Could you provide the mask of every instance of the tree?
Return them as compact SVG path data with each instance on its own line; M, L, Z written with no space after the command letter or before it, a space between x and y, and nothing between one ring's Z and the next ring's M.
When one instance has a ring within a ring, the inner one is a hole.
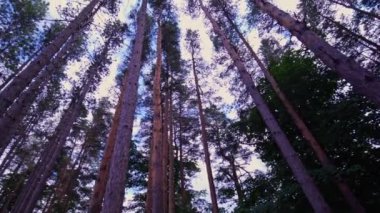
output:
M128 162L130 142L132 137L132 130L137 98L138 79L142 63L142 53L143 49L144 33L146 25L146 20L147 0L143 0L137 16L137 27L134 46L133 47L133 52L130 63L128 65L128 75L126 75L123 81L122 96L120 96L119 101L121 103L122 109L120 113L120 119L118 124L112 124L117 126L117 131L115 141L114 151L112 155L108 181L107 184L102 212L120 212L121 210L124 198L125 174L128 169Z
M81 48L82 44L80 38L80 34L77 34L69 39L69 40L62 48L57 54L57 55L48 66L44 69L40 73L29 86L26 90L21 93L18 98L8 109L2 116L0 119L0 137L4 138L1 142L1 147L6 147L9 143L14 133L31 106L41 90L46 86L51 78L51 73L62 68L67 62L71 58L76 57L80 55L83 49Z
M196 32L188 30L186 34L186 37L188 48L191 54L191 59L193 75L194 75L195 87L197 97L197 101L199 117L201 128L201 139L204 151L206 166L207 172L211 198L213 207L211 212L215 213L219 212L218 208L216 192L214 182L211 165L210 155L208 145L208 138L206 128L206 122L203 107L198 79L197 71L197 67L195 59L195 54L199 53L200 48L199 43L199 36Z
M269 15L281 25L288 29L292 35L296 37L309 49L329 67L352 85L354 90L355 91L364 96L376 104L380 106L380 82L375 75L362 67L353 60L350 59L338 51L315 33L307 28L304 24L295 19L285 12L276 7L272 4L264 0L253 0L248 2L250 2L256 6L260 10Z
M45 67L54 56L73 34L81 30L85 26L86 26L93 15L97 12L100 7L97 7L102 0L92 0L78 15L58 36L56 36L54 40L44 48L36 58L23 70L0 92L0 114L3 114L7 109L15 100L18 96L30 83L41 71L43 67Z
M315 64L315 59L300 52L291 51L284 54L279 61L271 63L270 69L280 85L295 105L299 106L300 111L310 123L310 127L318 136L337 167L335 171L319 167L310 151L306 151L303 139L299 138L290 118L267 82L261 81L259 86L270 106L276 113L282 126L286 126L285 130L293 142L294 146L297 150L303 150L302 158L317 181L320 188L334 211L350 211L349 207L342 198L334 185L334 181L330 176L337 174L345 178L346 182L361 200L363 206L369 211L375 208L372 204L377 202L378 196L370 191L377 190L378 186L376 175L371 169L374 165L373 160L379 153L373 146L371 141L380 136L376 131L378 113L371 113L378 110L366 100L351 92L344 94L338 92L343 85L339 84L338 76ZM286 211L290 209L299 212L306 212L311 208L306 205L307 201L300 196L301 189L293 184L291 174L284 169L285 162L279 156L275 147L269 143L268 134L265 130L265 125L259 116L256 109L240 113L241 120L236 123L239 132L249 138L248 144L255 145L255 151L270 169L265 173L255 176L255 180L244 182L247 198L241 208L250 211L254 211L261 207L270 209L266 211Z
M314 135L304 121L301 116L293 106L293 105L281 89L276 81L264 64L260 59L251 46L244 37L237 26L232 19L233 15L228 10L226 2L222 2L221 0L217 0L222 10L224 15L233 29L249 51L252 57L256 62L260 68L260 69L270 84L272 88L288 112L299 131L308 143L315 153L318 159L325 168L335 169L335 166L330 159ZM347 201L348 204L350 204L355 212L366 212L362 206L349 187L341 177L338 174L335 178L337 186L341 191Z
M72 127L75 121L79 115L82 104L88 92L93 91L100 80L100 74L106 70L105 67L109 63L107 56L110 48L114 47L117 43L118 36L117 31L114 31L107 40L100 54L97 54L93 63L89 68L88 71L83 79L83 83L81 88L74 88L73 92L73 96L69 106L64 113L53 135L49 140L47 146L42 153L41 157L18 197L15 206L12 210L12 212L31 212L33 209L51 171L64 145Z
M233 60L235 65L239 71L240 77L246 86L246 88L253 99L268 128L271 132L274 139L283 156L286 160L294 175L298 182L301 186L306 196L316 212L330 212L330 208L316 186L313 179L312 179L291 145L285 134L280 127L278 123L263 99L260 94L236 51L234 49L230 42L211 15L207 8L203 5L202 1L199 1L201 8L208 19L209 19L216 34L220 36L223 44L229 54Z

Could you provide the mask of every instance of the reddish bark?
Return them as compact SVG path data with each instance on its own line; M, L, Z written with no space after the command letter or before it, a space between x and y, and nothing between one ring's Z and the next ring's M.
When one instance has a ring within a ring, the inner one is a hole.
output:
M38 74L42 69L44 67L49 64L53 57L61 48L64 44L74 33L79 31L86 25L88 20L96 13L99 7L95 8L102 0L92 0L65 29L60 32L50 44L43 48L39 55L23 70L0 92L0 115L4 113L7 109L14 101L18 96L30 83Z
M0 145L2 148L8 145L17 129L17 128L21 123L24 117L28 112L35 99L39 94L40 90L45 87L48 82L51 73L62 67L66 60L67 54L70 49L73 45L79 34L77 34L69 39L48 66L40 72L38 76L30 84L28 88L20 94L18 98L8 109L0 118L0 138L2 138Z
M111 158L111 162L109 172L109 177L107 183L104 199L104 205L102 211L104 213L112 213L121 212L123 204L125 187L125 175L128 168L129 150L132 137L132 132L134 116L137 102L137 98L138 80L142 62L141 60L145 29L146 27L146 20L147 0L143 0L137 16L137 31L132 53L132 57L127 69L129 74L124 77L122 92L120 97L121 105L120 119L117 126L116 137L114 151Z
M162 56L162 26L158 21L157 51L157 58L156 65L153 82L153 113L154 111L153 120L153 135L152 144L150 152L150 157L149 170L151 170L150 174L148 181L152 184L148 184L147 198L146 207L146 212L151 213L157 213L162 212L164 206L163 204L164 200L163 198L164 194L162 186L163 174L164 174L162 164L162 149L163 145L162 138L162 131L163 127L162 122L161 92L161 78Z
M294 123L299 130L303 137L311 148L312 148L321 164L325 167L329 169L335 169L336 167L332 162L325 151L317 140L312 133L300 115L280 88L278 84L274 78L264 64L260 59L251 46L240 31L237 26L230 17L228 13L223 7L224 13L230 24L243 42L246 47L259 66L265 77L269 82L278 97L291 117ZM364 207L360 203L360 202L353 193L350 188L342 178L337 174L334 179L334 180L347 202L355 212L365 212Z
M257 109L262 117L264 122L270 131L275 142L292 171L296 179L304 192L315 212L322 213L331 212L330 208L321 194L313 180L309 174L281 128L257 89L251 77L239 56L224 33L219 26L201 0L200 1L201 7L207 17L211 23L214 31L221 39L225 48L231 57L238 70L241 79L255 103Z
M191 46L191 50L192 68L195 81L195 87L197 96L197 100L198 110L201 127L201 140L203 147L204 151L207 174L208 178L210 193L212 204L212 212L215 213L219 212L215 187L213 177L211 163L209 150L208 145L208 141L206 127L206 122L203 109L200 90L196 68L195 58L194 57L195 51L193 46Z
M380 107L380 79L353 60L344 55L335 48L330 45L315 33L309 29L302 23L298 21L285 12L281 10L272 4L265 0L251 0L257 7L259 9L270 16L280 24L289 30L292 35L296 37L310 50L329 67L353 86L354 91L366 97L378 106Z

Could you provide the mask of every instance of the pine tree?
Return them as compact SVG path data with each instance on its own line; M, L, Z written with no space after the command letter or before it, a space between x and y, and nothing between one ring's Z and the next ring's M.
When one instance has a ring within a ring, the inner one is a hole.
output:
M126 75L123 81L123 86L120 99L122 109L120 113L120 120L117 126L117 133L115 139L114 151L112 155L107 185L104 200L104 204L102 212L120 212L123 204L124 196L125 173L128 169L128 153L132 136L132 130L135 110L137 102L137 97L138 79L142 63L142 54L143 50L144 34L146 26L146 20L147 0L143 0L137 15L137 28L135 38L135 42L133 47L131 60L128 65L128 75Z
M280 24L286 28L296 37L309 49L329 67L353 86L354 91L366 97L378 105L380 105L380 82L375 75L362 67L357 63L347 57L330 45L315 33L307 28L306 26L272 4L264 0L250 0L257 8L270 16Z
M211 15L208 9L204 6L202 1L198 1L202 10L208 19L209 19L216 34L220 36L224 46L234 62L239 72L241 80L243 81L247 88L267 126L271 132L276 143L284 157L287 161L290 168L291 168L296 179L301 186L305 194L316 212L330 212L331 210L312 179L291 145L286 136L260 94L241 60L229 41L214 19Z

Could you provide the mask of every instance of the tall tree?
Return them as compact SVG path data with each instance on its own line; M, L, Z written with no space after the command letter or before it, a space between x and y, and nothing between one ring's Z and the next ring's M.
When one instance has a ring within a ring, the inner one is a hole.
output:
M99 9L103 0L92 0L78 15L62 32L57 35L55 39L43 49L35 59L26 67L0 92L0 114L3 114L7 109L15 100L18 96L30 83L51 60L72 35L82 29Z
M289 14L281 10L266 0L250 0L250 2L260 10L267 14L283 26L290 31L290 33L296 37L309 49L329 67L334 71L338 73L338 75L347 80L353 87L353 90L366 97L380 107L380 80L372 73L362 67L357 63L344 55L329 44L315 33L307 28L304 24L290 16Z
M128 65L128 75L126 75L123 81L123 86L120 98L122 110L121 108L119 123L117 125L117 131L115 139L114 151L112 155L109 173L102 212L121 212L124 198L125 175L128 168L128 163L130 143L132 138L132 132L134 116L137 102L137 94L139 73L142 65L142 54L143 50L144 34L146 26L146 22L147 0L143 0L139 11L137 15L137 28L133 47L131 60Z
M218 204L212 171L210 156L208 144L208 138L206 128L206 122L203 107L200 89L197 71L197 67L195 59L195 55L199 53L200 49L199 41L199 37L198 33L193 31L189 30L186 34L187 45L191 55L191 59L192 69L194 77L195 87L196 92L199 117L200 122L201 126L201 139L204 151L205 159L206 166L211 198L213 207L212 212L215 213L219 212L218 208Z
M203 4L204 3L200 0L200 6L206 16L211 22L214 32L219 35L225 48L229 54L238 70L241 79L246 86L246 88L253 99L258 110L264 121L271 133L277 145L292 171L296 179L300 185L313 208L317 212L331 212L330 208L321 194L314 181L310 176L289 141L285 134L281 128L262 97L260 94L246 68L234 48L209 11Z
M228 6L225 1L218 0L219 5L222 10L224 15L229 23L250 53L253 59L255 60L265 77L271 85L276 94L279 98L294 122L294 123L299 130L303 137L308 143L315 153L318 159L324 167L331 169L335 169L336 168L316 138L300 115L285 94L281 89L276 81L262 61L260 59L251 46L240 31L238 27L233 20L231 12L227 8ZM355 212L366 212L360 203L360 202L353 193L349 186L345 182L338 174L335 178L337 186L341 191L348 204L352 207Z
M6 147L9 143L15 131L22 121L23 117L27 114L28 110L41 90L47 85L51 77L51 73L62 68L67 62L71 58L79 56L83 50L81 46L80 39L80 33L72 37L66 42L62 48L48 66L44 68L29 86L26 90L21 93L18 98L8 109L0 118L0 137L3 138L0 145L2 147Z
M79 114L84 100L88 92L95 90L97 85L99 82L101 73L106 71L106 66L110 61L107 59L110 48L114 47L118 42L118 35L116 30L109 37L100 53L96 55L95 60L89 68L83 79L83 83L81 88L74 88L73 97L68 107L65 111L53 135L49 140L37 164L18 197L12 212L32 212L33 209L46 183L47 178L48 178L55 163L60 154L72 127Z

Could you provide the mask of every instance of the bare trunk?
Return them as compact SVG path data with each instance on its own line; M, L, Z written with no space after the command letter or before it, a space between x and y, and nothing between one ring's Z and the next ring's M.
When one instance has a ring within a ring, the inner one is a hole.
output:
M256 54L251 46L245 38L240 31L237 26L229 16L225 10L224 11L226 17L234 29L249 51L251 55L255 60L259 66L264 75L271 85L276 94L279 98L290 116L304 138L315 153L318 159L324 167L331 169L335 169L336 167L332 162L325 151L309 129L304 121L297 111L283 92L274 78L264 64ZM364 208L359 201L352 192L350 188L340 176L336 174L335 182L348 203L355 212L365 212Z
M162 27L160 23L158 23L157 50L157 58L153 84L153 113L154 111L153 120L153 137L152 144L150 152L150 160L149 169L151 170L150 175L148 181L152 183L149 185L146 206L146 212L151 213L157 213L162 212L164 206L163 203L164 199L163 198L164 194L162 186L163 173L162 160L162 149L163 145L162 138L162 118L161 95L161 77L162 55Z
M179 165L180 181L180 185L181 197L182 205L186 205L187 203L185 187L185 178L183 160L183 140L182 120L181 122L182 116L182 106L180 102L179 111L179 122L178 120L179 126L179 139L178 137L179 143Z
M168 97L167 91L164 97L162 119L162 126L163 124L162 131L162 178L163 176L162 183L162 188L163 196L162 194L163 202L163 207L162 211L164 212L168 212L169 196L169 188L168 175L169 155L169 143L168 138L169 140L168 129L168 109L169 105L168 102L169 95Z
M89 211L91 213L97 213L101 212L103 200L106 189L107 182L109 175L110 164L111 158L113 153L116 140L116 136L118 125L120 121L121 105L121 100L119 99L115 112L113 119L111 129L107 140L107 144L103 156L99 169L99 173L96 181L94 187L92 195L90 202ZM128 76L128 73L124 74ZM121 98L123 95L121 93Z
M169 128L169 172L168 176L169 180L169 199L168 212L171 213L175 213L175 195L174 174L174 160L173 143L174 139L173 124L173 111L172 94L172 90L170 87L169 96L169 108L168 112Z
M237 68L241 79L246 86L246 88L253 99L260 114L264 122L270 131L275 142L292 171L296 179L300 185L315 212L320 213L324 213L331 212L330 208L321 194L313 180L309 174L295 151L291 145L285 134L282 130L262 97L256 87L239 56L224 33L220 28L207 9L201 2L201 7L208 19L209 19L216 34L220 36L225 48L233 60L235 65Z
M191 57L192 55L192 65L193 73L195 81L195 86L197 97L197 101L199 113L199 117L201 126L201 139L204 151L206 167L209 185L210 193L212 204L212 212L215 213L219 212L218 208L217 197L214 183L213 178L211 163L208 145L207 136L206 125L206 121L204 115L202 103L200 90L199 86L198 77L196 71L196 66L194 56L194 50L192 47Z
M50 44L46 46L36 58L9 83L0 93L0 115L4 113L9 106L14 102L18 96L29 84L38 74L42 69L45 66L51 61L53 57L60 49L63 45L74 33L79 31L87 22L94 14L98 10L94 10L101 0L92 0L67 27L61 32L57 36Z
M121 104L120 120L117 126L115 146L114 151L112 155L110 168L104 200L104 206L102 210L103 213L116 213L121 212L124 198L125 182L125 175L128 168L129 150L132 137L132 132L134 116L137 102L137 98L138 80L142 62L141 60L144 37L144 33L146 26L146 18L147 0L143 0L140 10L137 16L137 31L133 48L133 54L127 69L129 73L123 80L123 87L120 100L122 101Z
M353 60L344 55L326 42L315 33L307 28L304 24L298 21L285 12L281 10L272 4L265 0L251 0L257 7L259 9L266 13L274 19L278 21L278 23L288 29L292 35L296 37L309 49L329 67L343 78L347 80L353 87L354 91L366 97L378 106L380 106L380 79L361 66Z
M98 71L98 63L94 63L88 70L86 78L84 79L82 87L77 94L73 94L73 97L69 106L65 111L57 127L53 136L49 140L37 164L18 197L15 205L11 212L13 213L32 212L39 197L46 183L47 178L48 179L59 156L69 134L72 126L79 115L82 103L85 99L86 95L90 90L93 85L94 78Z
M235 161L232 157L229 162L231 167L232 175L232 177L237 194L239 202L240 203L242 203L244 198L244 195L242 190L241 185L239 181L239 178L237 174L237 170L236 168Z
M29 64L42 49L42 47L41 47L33 53L29 58L27 61L26 61L13 73L0 85L0 91L7 86L7 85L20 71L24 69L25 66Z
M352 36L356 38L360 41L365 43L367 43L362 45L364 45L368 48L375 52L375 53L380 51L380 45L368 39L362 35L353 31L337 21L336 21L332 18L321 14L321 17L325 18L327 20L335 25L339 28L343 30ZM369 45L371 46L368 46Z
M38 76L32 81L27 89L20 94L18 98L8 109L2 116L0 119L0 138L2 138L0 145L2 148L8 145L17 129L24 117L28 112L30 107L33 103L35 99L39 94L40 90L45 87L48 82L51 73L62 67L66 60L67 52L69 51L77 37L78 33L67 41L61 50L48 66L40 72Z
M377 14L373 12L366 11L356 7L356 6L351 3L347 2L345 3L341 1L335 0L329 0L330 2L340 5L344 7L349 8L359 13L361 13L368 16L373 18L380 19L380 15Z

